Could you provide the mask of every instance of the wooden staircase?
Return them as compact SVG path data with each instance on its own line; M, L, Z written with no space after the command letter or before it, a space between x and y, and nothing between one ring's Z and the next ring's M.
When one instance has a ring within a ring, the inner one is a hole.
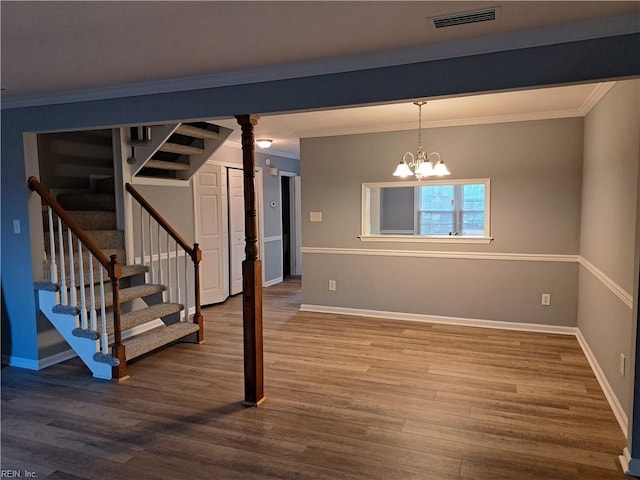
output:
M205 122L191 122L145 127L149 133L144 139L131 139L132 154L129 161L133 178L147 177L178 180L189 180L192 176L227 138L233 130Z
M51 322L97 378L122 380L126 378L126 362L179 340L186 340L198 343L203 342L203 319L200 313L198 284L199 251L196 244L192 250L180 237L175 246L186 246L185 265L189 256L198 260L194 262L195 278L193 302L187 291L187 279L185 274L182 301L180 294L177 252L175 258L176 277L172 282L170 273L173 269L170 252L151 252L150 261L145 263L147 256L143 253L138 264L128 264L124 248L124 233L116 229L116 219L114 195L108 180L101 182L96 193L60 194L57 200L32 176L28 186L43 198L46 260L44 281L36 283L40 309ZM188 304L195 305L195 314L190 317ZM161 225L163 229L170 228L172 235L177 235L169 225ZM163 282L162 271L169 277ZM155 243L149 238L147 244ZM167 257L163 264L162 255Z

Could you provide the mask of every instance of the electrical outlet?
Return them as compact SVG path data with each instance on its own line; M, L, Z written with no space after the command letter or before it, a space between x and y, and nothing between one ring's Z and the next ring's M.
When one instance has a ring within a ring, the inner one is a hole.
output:
M625 376L626 358L624 354L622 352L620 355L620 363L619 367L620 371L620 375L623 377Z
M328 290L331 291L336 291L336 281L334 280L329 280L328 285Z
M541 305L548 306L550 305L551 298L549 293L543 293L541 297Z
M21 227L20 220L15 219L14 221L13 219L13 228L14 234L20 234L21 232Z
M322 222L322 212L310 212L310 222Z

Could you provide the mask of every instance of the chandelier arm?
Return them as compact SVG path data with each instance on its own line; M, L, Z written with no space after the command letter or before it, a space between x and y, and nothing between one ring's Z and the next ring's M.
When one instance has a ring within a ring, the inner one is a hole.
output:
M411 157L411 159L407 164L412 167L416 164L414 155L410 152L407 152L403 155L402 160L404 162L406 162L405 158L406 160L407 155Z
M438 159L439 162L441 159L441 157L439 153L437 152L432 152L427 155L427 160L429 160L429 158L433 155L437 155Z

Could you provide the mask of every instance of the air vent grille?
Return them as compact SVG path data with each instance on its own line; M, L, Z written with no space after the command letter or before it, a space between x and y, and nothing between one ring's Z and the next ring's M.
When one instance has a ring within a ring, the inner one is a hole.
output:
M460 25L490 21L496 21L496 9L494 8L488 9L451 15L450 15L433 18L433 22L436 29L450 27Z

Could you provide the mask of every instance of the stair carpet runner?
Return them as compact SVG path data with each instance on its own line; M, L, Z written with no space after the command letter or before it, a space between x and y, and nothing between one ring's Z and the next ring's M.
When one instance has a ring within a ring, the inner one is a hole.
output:
M191 322L180 321L180 312L184 309L183 304L164 302L161 293L167 288L163 285L146 284L144 279L149 267L141 265L126 265L123 231L117 230L115 208L115 197L113 193L113 178L98 182L99 193L79 194L60 194L57 199L59 203L76 222L96 243L103 251L108 258L115 253L123 267L120 282L121 327L127 361L195 333L199 330L198 325ZM111 287L105 274L105 305L108 336L113 334L113 315L110 308L113 302ZM72 335L94 341L100 339L101 325L102 319L97 314L97 331L75 328ZM60 305L53 306L53 312L76 317L79 313L79 307ZM117 360L109 355L97 355L93 356L96 361L117 365ZM85 282L89 282L88 267L88 251L83 257ZM57 290L58 286L45 282L37 285L40 290ZM140 298L147 304L142 308L133 309L133 303ZM101 265L94 260L94 279L97 279ZM50 270L46 260L47 264L44 269L46 281L50 280ZM49 234L45 233L45 243L48 257L49 255ZM95 299L95 308L99 312L101 307L99 295ZM47 216L45 214L45 232L49 232ZM76 261L74 270L78 279L79 266ZM86 298L89 298L89 290L86 286ZM67 261L66 269L68 277L69 267ZM67 248L65 235L65 253ZM56 237L55 242L58 249Z

